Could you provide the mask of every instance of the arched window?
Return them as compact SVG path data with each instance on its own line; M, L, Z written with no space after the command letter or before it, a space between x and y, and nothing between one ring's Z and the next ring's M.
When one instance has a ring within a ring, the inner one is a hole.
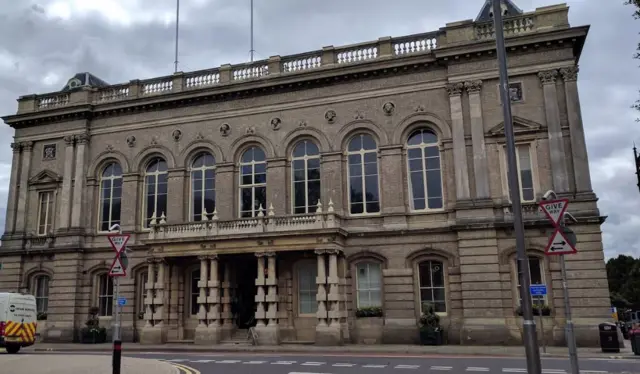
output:
M143 319L143 316L146 311L145 298L146 300L146 285L148 281L148 271L143 271L138 273L137 278L137 296L136 302L137 306L137 314L138 312L137 319Z
M531 284L541 284L546 285L544 266L544 261L540 257L534 256L528 256L530 281ZM516 271L515 275L516 279L517 291L516 290L518 296L517 305L521 305L522 298L520 284L521 286L520 277L521 269L519 261L515 257L514 261L514 267ZM547 295L541 296L532 296L532 303L534 307L539 306L541 307L547 304Z
M438 145L438 137L434 132L428 129L420 129L411 133L407 142L407 154L412 210L418 211L443 208L442 183L440 153Z
M100 181L100 196L99 231L109 231L110 227L115 224L120 224L121 212L122 186L122 169L118 163L113 162L109 164L104 168Z
M349 192L350 214L361 214L376 213L380 212L379 189L378 160L378 152L376 142L372 136L367 134L359 134L352 138L348 145L347 153L348 157Z
M357 308L374 307L382 307L382 295L381 291L382 277L381 263L377 262L361 262L356 265L356 277L357 299Z
M166 162L162 159L157 157L152 160L148 165L145 172L145 198L144 202L145 206L144 228L148 227L153 217L159 218L162 214L166 215L167 205L167 196L168 170Z
M99 316L111 316L113 311L113 283L112 278L106 273L101 273L96 277L97 283L97 300L99 311Z
M47 313L48 307L50 277L45 274L41 274L34 277L31 288L31 293L35 296L36 300L37 313Z
M258 215L261 209L266 209L266 156L263 150L257 146L252 146L244 152L241 158L240 163L240 217L254 217Z
M192 221L202 221L204 214L208 214L208 219L215 209L215 158L209 153L204 152L198 155L194 160L191 166L191 217Z
M300 263L297 269L298 285L298 315L306 315L315 314L317 311L317 302L316 298L317 290L316 280L317 274L317 263L310 261L304 261L306 262Z
M200 268L192 270L190 274L190 315L197 315L199 310L199 305L198 301L199 293L199 288L198 284L201 278Z
M308 140L302 140L294 148L292 154L292 170L293 210L294 214L315 213L320 197L321 190L320 171L320 154L317 145Z
M447 313L446 303L444 265L442 262L433 260L427 260L422 262L418 265L420 298L420 308L425 302L432 303L436 313Z

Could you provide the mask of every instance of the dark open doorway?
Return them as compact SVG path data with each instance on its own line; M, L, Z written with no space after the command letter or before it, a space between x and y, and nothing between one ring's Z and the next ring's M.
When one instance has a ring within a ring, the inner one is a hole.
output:
M236 324L238 328L245 329L256 325L255 314L257 305L255 301L256 290L255 280L257 277L257 258L253 255L239 255L232 258L236 275L235 279L237 287L236 291L235 304Z

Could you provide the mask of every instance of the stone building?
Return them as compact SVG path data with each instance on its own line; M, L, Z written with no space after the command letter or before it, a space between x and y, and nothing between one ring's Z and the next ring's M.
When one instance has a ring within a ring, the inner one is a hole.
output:
M120 292L127 300L122 313L123 339L151 343L175 341L215 344L250 336L260 344L291 342L338 344L349 342L416 343L422 302L434 303L450 344L520 344L522 326L511 209L506 178L503 126L491 11L486 3L477 19L450 23L436 31L335 47L237 65L110 85L88 73L78 74L59 92L19 97L17 114L3 118L15 131L5 232L0 250L0 289L35 293L44 318L38 327L46 341L76 341L90 307L98 307L102 326L110 326L113 316L114 283L107 273L114 256L106 236L115 223L130 235L128 275L120 280ZM568 282L579 345L597 344L597 323L609 318L609 299L601 237L602 217L592 190L577 86L578 62L589 27L568 25L568 7L562 4L524 13L508 0L504 6L512 104L532 283L546 283L550 293L537 302L551 307L544 324L546 342L564 344L564 316L559 261L542 253L552 229L535 204L549 188L571 200L570 211L577 219L578 254L567 256ZM356 318L357 309L381 306L383 318Z

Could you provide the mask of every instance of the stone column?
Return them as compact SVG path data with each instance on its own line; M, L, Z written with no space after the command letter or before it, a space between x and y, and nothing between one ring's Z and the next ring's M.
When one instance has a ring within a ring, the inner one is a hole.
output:
M184 204L189 204L188 199L190 195L189 191L185 192L185 168L179 168L177 169L170 169L168 172L168 181L167 190L168 194L167 205L167 212L163 212L167 217L167 223L172 224L177 224L189 221L189 219L185 219L185 215L189 205ZM158 214L162 214L162 212L157 212Z
M199 309L198 316L199 323L196 330L196 341L197 339L199 329L206 329L207 321L207 307L208 267L208 257L204 256L200 256L197 258L201 261L200 272L200 279L198 283L199 291L199 295L197 301L199 305Z
M168 326L165 322L167 316L165 308L166 304L166 296L165 292L166 282L165 274L167 265L163 259L152 259L153 263L149 266L149 270L153 271L154 265L157 269L157 279L154 279L153 272L149 274L148 288L150 282L153 286L153 292L152 309L150 312L152 315L152 326L145 326L141 331L141 344L161 344L166 342ZM147 296L151 295L147 289Z
M384 225L388 228L406 228L406 200L404 194L404 188L397 188L397 183L391 183L391 181L403 181L403 168L397 166L402 164L403 145L394 145L389 146L380 147L380 173L381 171L380 185L382 208L382 212L384 215Z
M7 205L5 227L5 235L13 233L15 229L16 207L16 197L18 185L18 175L20 164L20 157L21 147L19 143L11 143L11 146L13 153L9 187Z
M27 217L26 212L27 212L28 186L32 153L34 142L30 141L21 143L22 151L22 155L20 179L20 185L17 204L16 221L16 226L15 231L18 233L24 234L26 230Z
M255 281L256 288L257 288L256 292L255 301L257 304L257 309L255 314L255 318L257 321L257 327L262 327L266 326L265 321L266 314L265 311L265 292L264 287L266 282L264 274L265 265L264 264L265 252L254 253L257 258L257 277Z
M568 119L570 130L570 137L576 190L577 193L592 193L592 189L585 136L581 113L581 109L577 81L579 70L580 69L576 66L560 69L560 74L562 75L564 82Z
M237 203L233 203L237 200L237 184L234 179L235 173L235 165L232 163L222 163L216 165L216 208L218 216L220 220L229 220L239 218Z
M484 127L482 112L481 96L482 80L475 81L465 82L465 87L469 97L471 124L471 129L473 156L473 163L475 182L476 198L481 199L490 199L489 168L488 170L487 152L485 148Z
M222 290L223 296L221 300L222 306L222 311L221 315L222 323L222 339L227 339L231 337L234 328L233 323L233 317L231 309L232 298L233 298L231 286L231 262L227 260L224 264L223 271L223 275Z
M75 136L77 148L74 178L72 207L71 218L71 229L80 229L83 223L81 223L83 204L83 195L86 177L85 172L85 150L89 140L88 134L81 134Z
M262 207L266 210L268 207L273 206L274 210L279 214L285 214L290 208L286 194L287 189L286 187L288 179L286 177L286 158L277 158L275 159L268 159L267 164L267 192L266 190L267 197L266 206Z
M70 223L70 217L72 202L71 198L72 196L71 190L73 175L74 147L74 136L64 136L65 148L65 153L63 173L63 179L60 203L59 228L60 231L64 231L68 230Z
M207 316L209 341L215 344L219 343L221 338L220 290L219 269L219 260L217 255L209 256L210 262L210 270L209 279L207 283L209 291L207 302L209 304L209 308Z
M548 129L551 166L553 189L558 193L564 193L569 191L569 183L567 167L565 159L564 141L561 127L556 86L557 70L550 70L537 73L543 88L546 121Z
M264 254L267 259L267 277L264 283L268 290L265 299L267 306L265 318L267 322L266 325L260 325L255 328L258 336L258 342L262 345L275 345L279 344L279 327L277 317L277 307L278 299L276 269L276 252L268 252ZM258 259L261 264L263 259Z
M337 288L337 262L335 262L335 269L331 269L332 260L330 253L329 260L330 272L328 278L326 271L326 250L316 250L317 258L317 275L316 282L318 286L318 291L316 297L318 303L317 316L318 320L316 328L316 344L328 346L338 345L342 344L340 324L334 321L336 314L332 313L331 309L336 303L335 299L338 293ZM333 295L329 296L327 292L327 282L335 282L329 284L329 295L333 290ZM336 274L333 278L331 274Z
M156 310L155 305L157 294L155 289L156 283L156 269L157 265L155 259L148 259L147 261L148 271L147 282L145 286L146 296L144 301L145 305L145 312L144 316L145 324L140 332L140 344L158 344L161 340L162 335L161 330L156 328L154 319Z
M452 125L453 152L456 189L456 199L461 200L470 199L470 194L468 170L463 118L461 95L464 87L464 83L454 83L446 86L450 100L450 106Z
M327 251L329 258L329 275L327 278L327 282L329 286L329 291L327 296L328 304L328 325L333 328L340 328L340 319L341 315L339 306L339 302L341 301L339 289L339 284L340 282L338 274L338 250Z

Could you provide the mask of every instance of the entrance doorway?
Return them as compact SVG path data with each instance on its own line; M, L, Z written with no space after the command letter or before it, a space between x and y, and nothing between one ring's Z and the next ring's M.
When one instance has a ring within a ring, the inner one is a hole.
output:
M236 294L234 310L234 314L236 314L236 324L239 329L246 329L256 325L255 314L258 305L255 301L255 297L257 289L255 283L257 276L257 258L253 255L240 255L233 258L235 273L236 271Z

